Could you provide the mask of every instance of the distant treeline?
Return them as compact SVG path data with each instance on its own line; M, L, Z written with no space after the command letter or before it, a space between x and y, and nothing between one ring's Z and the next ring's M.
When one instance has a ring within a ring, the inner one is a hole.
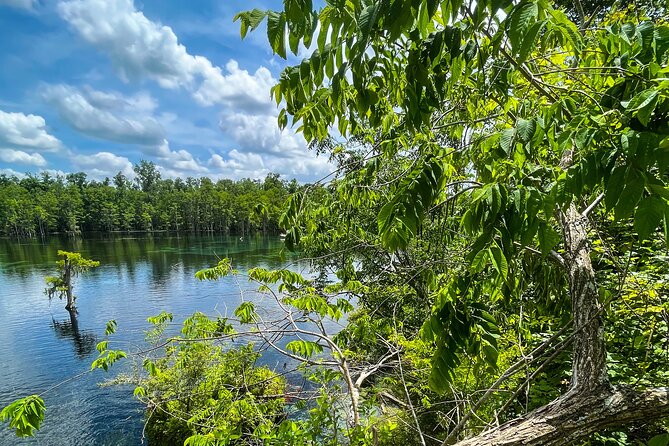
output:
M226 179L215 182L208 178L162 179L154 163L142 161L134 166L135 176L133 182L120 172L116 176L100 181L89 181L85 172L55 177L47 173L20 178L0 175L0 231L3 235L22 237L44 236L51 233L77 233L93 231L109 232L116 231L152 231L157 230L231 233L244 235L256 231L268 233L277 232L280 209L288 195L300 187L295 179L290 182L282 181L277 174L268 174L264 181L245 179L237 181Z

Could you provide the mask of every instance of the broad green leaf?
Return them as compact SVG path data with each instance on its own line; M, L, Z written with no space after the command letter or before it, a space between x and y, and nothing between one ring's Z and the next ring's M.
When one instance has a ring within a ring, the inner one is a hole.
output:
M376 23L377 17L381 3L375 1L363 9L358 19L358 27L360 35L360 40L362 47L360 50L362 52L366 46L370 36L372 29Z
M522 43L528 34L528 31L538 17L538 5L533 1L522 1L511 11L507 23L507 33L514 53L519 53L522 49Z
M275 53L284 59L286 59L285 30L285 17L284 13L279 13L275 11L271 11L267 13L268 20L267 21L267 33L269 42L272 49Z
M9 427L15 430L16 436L21 437L30 437L34 435L34 431L39 430L45 414L46 408L41 397L37 395L32 395L27 397L19 399L11 403L0 411L0 421L3 422L9 421Z
M605 191L605 202L607 210L613 209L618 202L625 185L625 179L627 170L627 166L616 166L613 170L611 175L607 183Z
M542 222L539 226L538 232L537 233L539 241L540 250L544 256L548 255L553 248L560 242L561 238L558 232L550 225L544 222Z
M536 121L534 120L518 119L516 127L517 134L521 141L525 143L529 143L534 135L536 131Z
M265 17L267 14L267 12L259 9L254 9L252 10L239 13L234 16L233 23L240 19L240 34L242 39L244 39L248 31L252 31L256 29Z
M656 106L658 101L659 95L658 91L654 88L650 88L640 93L631 99L627 107L627 111L635 115L644 126L648 125L650 117Z
M544 27L546 26L547 20L542 20L536 22L532 24L523 38L521 46L518 52L518 62L521 63L525 61L532 51L536 49L536 44L537 37Z
M490 256L493 266L500 276L505 280L507 279L508 275L508 263L506 258L502 250L496 242L491 245L489 249Z
M655 231L664 217L666 209L666 203L662 199L652 196L648 196L641 200L637 209L636 210L634 220L634 226L640 241L647 240Z
M615 206L615 218L618 220L629 216L632 212L641 198L644 190L645 182L643 176L634 168L628 170L625 178L624 187L617 203Z
M669 444L669 434L664 434L656 435L649 440L647 446L668 446Z
M295 340L297 341L292 341L286 344L286 349L300 356L305 358L309 358L316 354L323 352L323 347L319 344L315 342L311 341L299 340Z

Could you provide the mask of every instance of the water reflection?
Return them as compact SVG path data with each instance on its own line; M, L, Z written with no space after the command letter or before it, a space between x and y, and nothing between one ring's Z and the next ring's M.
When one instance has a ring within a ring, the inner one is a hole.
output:
M144 332L148 327L145 317L165 311L173 312L177 326L196 310L211 315L228 316L240 302L240 288L256 289L243 278L226 277L217 282L200 282L193 276L197 270L215 264L218 258L229 257L242 273L252 267L281 268L288 262L279 255L283 245L278 237L257 237L187 236L122 234L118 235L99 235L85 238L55 237L44 240L0 240L0 320L0 407L19 397L40 392L90 369L90 365L97 355L95 344L103 339L106 322L114 318L118 323L118 330L110 339L113 347L132 352L145 348ZM18 440L8 429L0 429L0 446L21 445L57 446L68 445L140 445L143 423L143 408L132 396L133 386L99 387L101 381L132 370L130 363L120 363L107 374L95 372L61 386L45 395L48 411L43 427L35 438ZM101 266L77 278L74 283L78 314L66 313L60 300L50 304L44 293L44 277L56 273L57 253L59 249L80 252L84 257L100 261ZM283 358L268 356L268 364L281 366ZM268 312L266 301L258 301L257 306ZM245 299L253 298L253 293L246 292Z
M97 343L97 338L93 332L85 330L81 331L79 328L79 324L76 310L68 310L69 316L69 320L57 321L52 317L52 327L57 337L60 339L72 340L76 356L80 359L84 359L93 352Z
M20 277L26 277L35 271L42 272L58 260L56 253L59 249L81 252L85 257L103 261L102 266L123 266L131 278L135 276L139 264L148 263L151 267L154 281L161 285L168 282L174 268L178 266L186 271L193 271L207 265L215 263L217 258L229 257L241 268L260 266L276 269L285 263L278 255L283 246L278 237L248 236L241 239L237 237L212 235L196 236L155 235L151 234L135 235L124 235L94 234L84 239L80 237L52 237L47 239L17 240L5 238L0 239L0 266L4 272Z

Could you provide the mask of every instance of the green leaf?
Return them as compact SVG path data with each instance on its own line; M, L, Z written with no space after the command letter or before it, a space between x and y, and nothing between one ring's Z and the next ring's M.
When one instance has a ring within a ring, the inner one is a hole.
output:
M36 395L32 395L27 397L14 401L0 411L0 421L4 422L9 421L9 427L15 430L16 436L21 437L29 437L34 435L34 431L39 430L44 417L46 409L44 402L40 396Z
M257 317L254 304L251 302L247 301L241 303L234 311L235 316L238 317L241 323L250 323L255 321Z
M107 335L107 336L112 334L115 333L117 325L117 323L116 321L112 319L107 322L105 331L105 335Z
M516 130L512 128L508 128L501 131L500 142L500 146L504 151L507 155L511 154L511 150L513 145L516 133Z
M536 121L534 120L518 119L516 127L517 134L522 142L529 143L534 135L536 131Z
M561 238L558 232L551 226L545 222L542 222L539 227L537 235L538 235L540 250L544 256L548 255L553 248L560 242Z
M492 367L497 367L497 361L499 353L497 349L493 346L489 344L482 345L482 350L484 354L484 358L487 363Z
M665 54L669 48L669 25L656 25L654 29L654 44L656 57L656 61L659 63L661 62Z
M659 93L655 88L651 88L640 93L631 99L627 107L627 111L635 115L644 126L648 125L650 117L656 106L659 98Z
M284 59L286 59L285 32L285 17L284 13L280 13L273 11L267 13L268 20L267 21L267 33L269 42L271 47L275 53Z
M267 14L267 12L259 9L254 9L252 10L239 13L234 16L233 23L240 19L240 34L242 39L244 39L250 29L252 31L258 27Z
M311 357L315 354L321 353L323 351L323 347L319 344L315 342L311 341L299 340L295 340L297 341L292 341L286 344L286 349L302 357L307 358Z
M496 242L489 248L490 256L493 266L500 276L505 280L507 279L508 275L508 262L502 250Z
M524 62L531 53L536 47L535 43L538 35L545 26L548 20L542 20L534 23L529 29L522 40L522 43L519 51L518 52L518 62L520 63Z
M668 446L669 444L669 434L664 434L656 435L649 440L647 446Z
M613 170L611 175L607 183L605 191L605 203L607 210L613 209L618 202L625 185L625 179L627 170L627 166L616 166Z
M634 223L635 230L637 231L639 241L647 240L651 234L653 234L661 222L665 214L666 208L665 201L654 196L649 196L641 200L635 214Z
M615 207L615 217L617 221L630 215L641 198L644 190L645 181L643 176L634 168L628 170L625 179L624 188Z
M362 46L360 52L364 51L364 47L366 47L368 41L373 27L375 25L378 13L381 3L375 1L363 9L358 19L358 28L360 36L360 43Z
M515 6L511 12L507 21L507 33L514 53L519 53L522 49L522 43L528 34L528 31L538 17L538 5L532 1L524 1Z

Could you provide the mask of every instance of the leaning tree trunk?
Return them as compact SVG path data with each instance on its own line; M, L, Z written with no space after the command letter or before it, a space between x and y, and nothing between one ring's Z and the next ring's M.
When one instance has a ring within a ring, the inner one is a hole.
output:
M572 376L569 390L559 398L521 418L509 422L472 438L459 442L456 446L538 446L565 445L607 428L616 428L638 421L652 421L669 415L669 388L660 388L639 392L627 387L614 387L608 382L606 367L606 353L601 305L598 299L598 290L590 257L590 249L587 236L587 218L578 212L573 203L567 211L560 215L566 253L565 257L574 324Z

